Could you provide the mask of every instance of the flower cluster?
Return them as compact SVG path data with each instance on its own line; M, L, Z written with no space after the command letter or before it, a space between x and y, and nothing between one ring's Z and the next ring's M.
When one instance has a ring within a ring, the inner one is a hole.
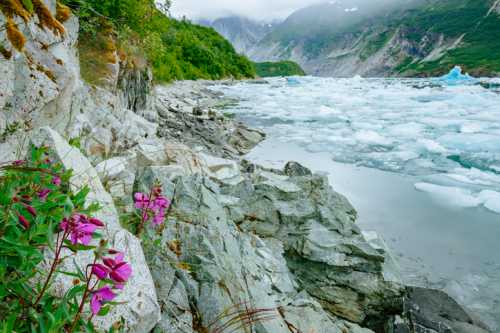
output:
M102 258L103 264L96 263L92 265L92 274L99 280L109 284L95 291L92 291L92 297L90 303L91 310L94 315L99 313L104 303L111 301L116 297L115 289L123 289L124 285L128 280L132 273L132 268L128 263L124 261L124 254L115 250L108 250L108 254L115 255L114 258L108 257Z
M98 233L106 225L100 220L92 216L100 206L88 203L88 187L73 193L68 185L71 175L71 170L65 170L61 162L52 161L49 147L38 147L32 146L25 159L0 163L0 261L3 265L0 271L0 278L5 294L1 298L1 306L9 310L8 326L3 326L0 322L1 331L14 331L22 333L37 331L63 332L72 333L92 328L92 318L84 317L84 308L89 305L93 315L105 315L110 306L115 305L112 301L129 280L132 273L132 266L124 260L124 254L116 250L110 250L106 238ZM69 297L60 298L49 292L55 282L61 274L74 277L73 285L63 292ZM62 263L73 258L66 250L72 251L75 255L84 251L92 252L92 261L86 263L86 269ZM165 204L155 197L154 204L148 205L148 212L163 216ZM46 259L46 249L51 249L53 257L45 275L39 268ZM64 313L54 310L65 309ZM35 286L29 281L37 281ZM27 311L26 305L31 308Z
M170 200L163 196L162 195L162 191L160 186L155 186L149 195L142 193L135 193L134 198L136 208L141 210L142 225L149 221L151 221L153 225L157 226L163 224L165 218L166 212L171 203Z
M60 227L63 231L69 235L69 239L73 245L81 244L84 245L89 245L94 236L95 231L100 228L104 227L104 223L98 219L94 218L89 218L83 214L75 214L70 218L66 218L61 222Z

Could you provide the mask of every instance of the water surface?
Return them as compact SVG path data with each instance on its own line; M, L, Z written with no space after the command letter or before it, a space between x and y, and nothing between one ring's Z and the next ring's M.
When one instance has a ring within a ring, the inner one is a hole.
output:
M500 331L500 124L500 95L493 80L484 80L482 85L448 86L427 80L364 79L329 79L307 77L291 85L284 79L273 79L266 85L243 84L214 88L242 101L228 110L251 125L259 127L268 134L268 139L247 157L257 162L279 166L290 160L296 160L316 171L327 172L334 189L347 196L359 213L359 223L363 229L376 231L385 238L400 266L406 283L443 289L477 313L496 331Z

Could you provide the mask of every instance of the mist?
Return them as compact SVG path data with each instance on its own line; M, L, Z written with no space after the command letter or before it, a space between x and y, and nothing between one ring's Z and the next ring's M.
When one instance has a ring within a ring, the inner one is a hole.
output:
M427 0L213 0L209 1L203 0L173 0L171 11L172 15L179 18L184 16L190 19L213 19L230 16L241 16L253 19L259 21L266 21L283 20L297 10L316 4L327 4L339 6L345 6L346 12L355 11L362 6L365 14L376 13L388 6L406 6L422 2Z
M295 11L295 10L315 4L325 2L325 0L213 0L209 1L203 0L173 0L171 11L175 17L180 17L185 16L190 19L215 19L221 17L236 15L250 18L255 20L264 21L282 20Z

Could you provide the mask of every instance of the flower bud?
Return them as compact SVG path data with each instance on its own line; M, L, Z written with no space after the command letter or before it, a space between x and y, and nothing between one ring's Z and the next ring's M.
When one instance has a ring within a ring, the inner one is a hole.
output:
M30 223L29 222L24 216L20 215L18 215L18 219L19 221L25 229L28 229L30 227Z
M33 206L27 205L25 207L30 214L34 217L36 217L37 213L35 209L36 208L31 207Z

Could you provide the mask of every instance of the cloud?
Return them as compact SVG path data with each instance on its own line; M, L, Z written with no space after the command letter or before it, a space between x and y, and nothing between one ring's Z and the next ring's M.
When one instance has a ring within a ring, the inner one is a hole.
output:
M171 10L172 14L176 17L180 17L185 16L191 19L197 19L201 18L214 19L220 17L234 15L244 16L258 20L266 20L283 19L296 10L319 2L324 2L324 0L172 0L173 4Z

